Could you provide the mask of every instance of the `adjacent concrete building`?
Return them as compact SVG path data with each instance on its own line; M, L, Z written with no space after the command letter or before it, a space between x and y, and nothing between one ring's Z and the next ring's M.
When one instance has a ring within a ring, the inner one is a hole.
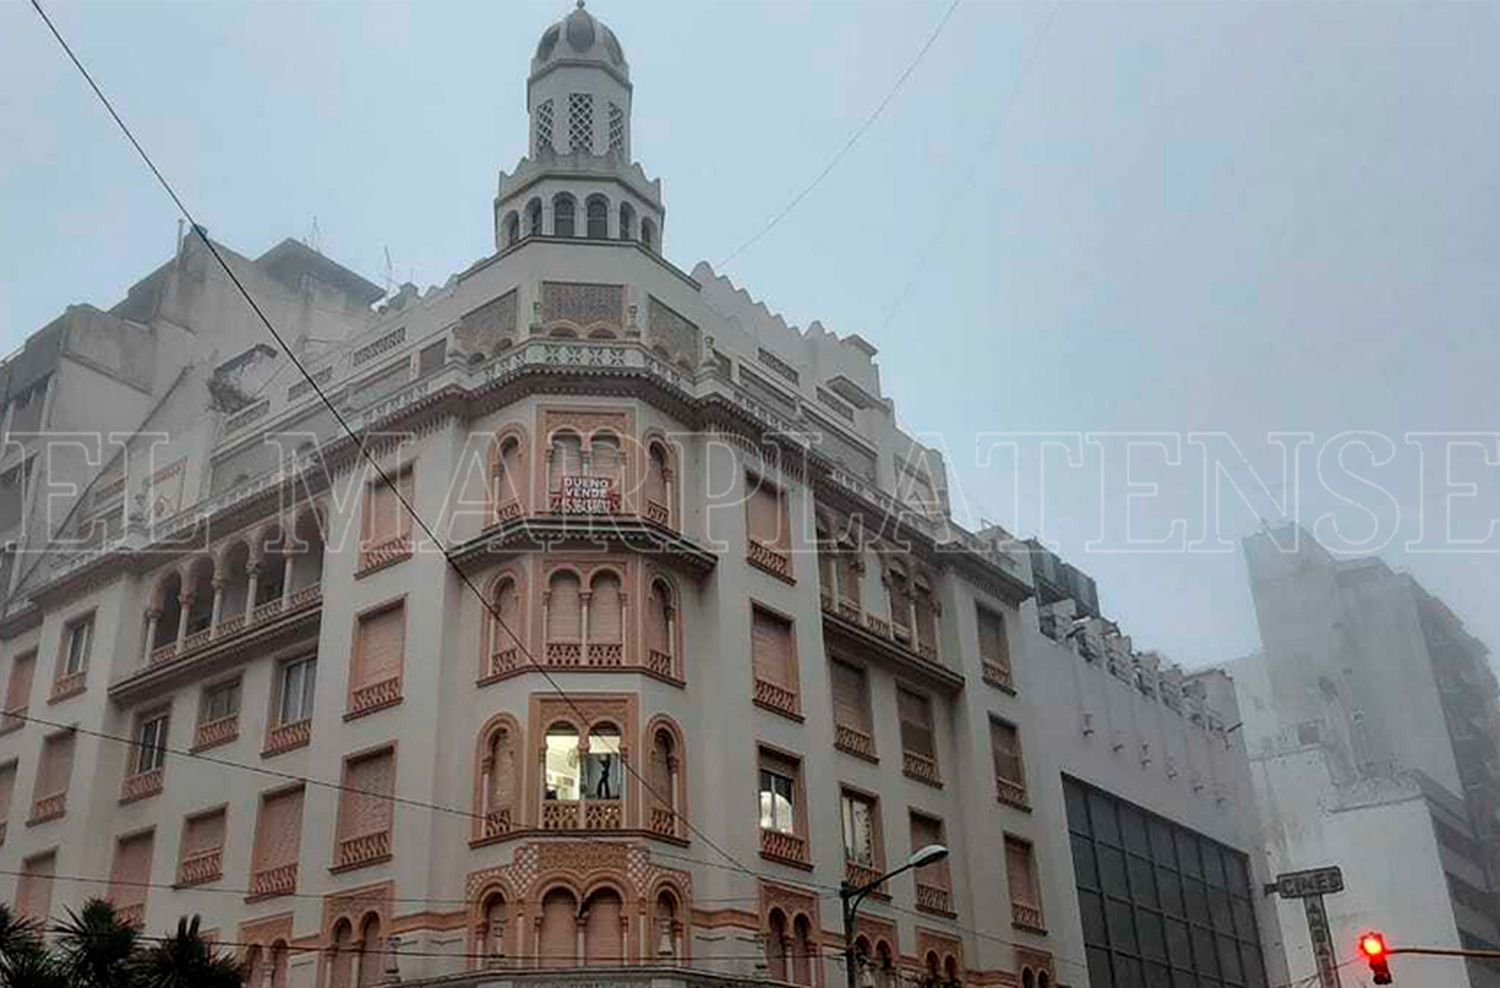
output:
M899 430L867 341L789 325L704 263L687 273L666 260L663 190L630 156L630 69L615 35L581 6L541 36L528 81L530 152L497 186L494 252L425 294L408 285L395 296L291 240L252 260L218 246L283 337L272 339L194 233L110 313L76 306L7 364L11 556L0 641L7 718L0 741L0 892L37 917L101 893L154 930L192 912L249 963L254 988L441 981L447 985L837 983L844 977L839 883L871 881L928 843L950 847L949 859L895 879L861 908L860 984L1268 986L1285 975L1254 890L1266 877L1254 845L1248 775L1225 676L1184 676L1101 620L1092 580L996 529L973 535L950 522L942 457ZM61 468L38 458L65 430L82 436Z
M1347 891L1326 898L1336 943L1347 949L1363 929L1381 928L1394 944L1495 949L1500 942L1500 912L1495 895L1500 803L1500 711L1486 649L1448 608L1413 579L1374 558L1336 559L1303 530L1287 528L1247 538L1245 549L1264 651L1232 665L1252 763L1268 861L1275 872L1337 864L1343 868ZM1402 958L1396 962L1429 985L1500 985L1500 973L1485 964L1452 959ZM1292 971L1314 968L1305 917L1298 903L1288 901L1279 912Z

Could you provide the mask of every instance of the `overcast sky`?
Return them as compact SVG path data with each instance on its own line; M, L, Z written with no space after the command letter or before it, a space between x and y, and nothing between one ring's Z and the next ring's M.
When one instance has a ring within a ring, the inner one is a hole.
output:
M1038 457L988 453L987 432L1228 432L1278 499L1288 493L1268 431L1311 432L1299 490L1305 523L1334 510L1319 534L1409 567L1491 643L1500 638L1500 554L1404 552L1410 538L1434 545L1438 514L1417 528L1418 508L1447 502L1417 481L1451 475L1476 487L1452 503L1454 536L1482 538L1500 514L1500 451L1477 446L1422 469L1407 431L1495 431L1500 171L1500 5L1010 3L964 0L904 88L833 173L766 237L731 261L727 273L791 322L861 335L879 347L883 381L907 427L946 447L965 515L1044 535L1098 579L1105 608L1137 642L1191 665L1234 657L1258 646L1240 554L1119 550L1127 506L1134 539L1169 536L1172 518L1185 519L1184 542L1203 538L1202 459L1185 443L1180 467L1149 450L1132 452L1131 480L1158 485L1156 498L1125 499L1119 439L1081 448L1082 468L1052 456L1040 496ZM380 283L389 249L398 280L435 285L492 250L491 209L497 167L512 168L525 149L524 79L537 38L571 3L51 3L60 28L214 237L249 255L318 227L323 251ZM594 0L590 8L617 32L632 67L635 157L665 185L667 256L682 268L722 261L812 179L888 92L949 3L711 4ZM110 306L173 250L176 215L26 3L0 4L0 344L11 349L75 301ZM1232 542L1277 513L1268 503L1243 505L1230 494L1217 529ZM1317 460L1346 469L1320 483Z

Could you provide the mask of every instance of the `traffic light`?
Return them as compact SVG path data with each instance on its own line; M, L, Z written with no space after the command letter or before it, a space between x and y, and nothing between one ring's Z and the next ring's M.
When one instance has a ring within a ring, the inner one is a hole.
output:
M1383 934L1377 931L1367 931L1359 937L1359 951L1369 962L1373 983L1380 985L1389 984L1393 981L1388 962L1389 950Z

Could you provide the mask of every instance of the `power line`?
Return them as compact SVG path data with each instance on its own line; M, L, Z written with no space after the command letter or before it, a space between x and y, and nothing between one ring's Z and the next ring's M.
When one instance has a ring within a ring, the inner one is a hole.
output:
M463 584L472 592L496 623L515 643L518 649L544 678L559 698L584 722L589 718L549 671L507 625L494 605L476 585L378 461L278 331L224 258L178 194L125 123L101 88L60 33L38 0L31 0L32 6L118 126L220 267L368 464L438 551ZM752 877L756 874L684 817L679 816L686 828L741 872ZM660 794L628 760L620 759L621 767L636 779L652 796L670 807L672 800Z
M895 300L887 310L880 327L882 332L888 328L926 266L947 228L947 223L955 213L952 204L967 194L975 179L981 165L991 163L988 153L998 137L1003 125L1020 94L1040 54L1044 42L1050 32L1061 5L1061 0L1052 0L1051 8L1031 47L1030 51L992 128L978 151L972 155L972 164L963 181L954 187L947 204L939 213L940 220L931 237L918 256L909 276Z
M756 233L729 254L718 265L720 272L730 262L765 236L774 228L829 175L839 162L877 121L929 51L950 20L962 0L952 0L935 28L905 70L896 80L893 86L866 120L858 127L809 184L798 193Z

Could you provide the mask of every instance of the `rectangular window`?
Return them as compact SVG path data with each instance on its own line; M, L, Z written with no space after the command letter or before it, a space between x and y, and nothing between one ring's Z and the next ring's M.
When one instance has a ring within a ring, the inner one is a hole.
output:
M752 607L752 666L756 702L782 712L798 714L798 686L793 639L793 626L789 620L759 607Z
M936 752L934 738L931 702L927 697L903 688L898 690L898 711L903 750L935 761Z
M162 768L165 762L169 718L165 712L142 719L137 727L136 744L134 752L134 774L144 774Z
M984 679L994 685L1008 688L1012 681L1012 669L1007 636L1002 616L981 606L976 606L979 648Z
M761 830L790 835L800 832L800 764L796 759L771 751L762 750L760 754L759 793Z
M260 897L288 893L295 890L305 789L299 787L273 793L263 796L257 821L252 870L251 895Z
M1025 776L1018 727L991 717L990 726L992 756L999 797L1002 801L1016 805L1025 805L1027 800Z
M212 686L205 691L200 722L209 723L225 720L237 716L240 706L240 680L233 681Z
M352 757L345 761L343 783L345 788L341 794L337 829L336 868L354 867L387 859L390 855L390 832L393 815L392 797L395 786L395 752L391 747Z
M45 921L49 918L54 874L56 870L56 852L49 852L23 860L22 873L17 884L15 910L18 915L35 920Z
M881 858L878 839L878 805L875 798L846 791L842 794L841 807L846 861L870 868L878 868Z
M74 750L74 734L70 731L47 737L44 741L35 781L33 818L45 819L62 813L64 809L64 799L69 786Z
M188 817L184 824L179 855L177 882L181 885L194 885L222 878L222 856L226 827L226 810L220 808Z
M108 900L120 911L126 913L126 918L134 918L130 915L145 904L150 877L154 842L154 831L147 832L119 839L116 844L108 891Z
M767 482L752 475L746 475L747 555L752 565L785 580L791 580L790 528L785 493Z
M373 685L399 679L402 671L406 633L405 604L398 603L359 616L355 648L355 666L351 680L352 689L357 691Z
M931 845L945 845L944 828L941 820L914 811L910 816L910 850L914 855L918 850ZM919 884L946 890L950 887L950 875L947 861L943 860L916 869L916 877Z
M1033 847L1030 842L1007 834L1005 840L1007 878L1014 923L1023 927L1040 928L1042 924L1040 896L1035 868Z
M830 663L830 671L834 704L835 725L854 729L868 736L871 732L870 713L867 674L863 668L835 660Z
M17 763L13 761L0 768L0 843L3 843L9 820L17 771Z
M7 685L5 700L5 712L23 714L28 710L36 663L36 652L33 650L18 656L13 660ZM5 721L5 727L20 726L22 721Z
M278 727L309 721L312 715L315 686L316 658L310 657L284 664L281 668L278 702Z
M410 467L398 472L386 472L391 484L379 477L367 486L364 506L362 547L367 554L395 542L410 540L411 514L402 503L412 504L414 493L414 472Z
M65 630L65 649L62 676L75 675L84 671L87 666L92 636L93 615L91 614L69 624Z

